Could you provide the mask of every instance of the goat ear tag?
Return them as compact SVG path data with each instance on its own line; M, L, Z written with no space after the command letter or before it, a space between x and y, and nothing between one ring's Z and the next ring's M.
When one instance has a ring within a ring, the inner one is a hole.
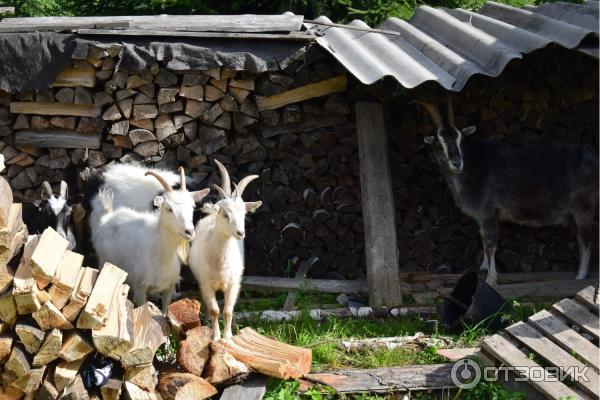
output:
M461 129L461 134L462 132L463 136L468 136L474 133L476 130L477 129L476 126L469 126Z
M254 212L262 205L262 201L258 201L254 202L245 202L245 207L247 212L253 213Z
M154 200L153 201L154 206L159 207L161 206L164 201L164 198L161 196L155 196Z
M425 138L424 136L424 141L426 144L430 144L433 143L435 137L433 136L426 136Z

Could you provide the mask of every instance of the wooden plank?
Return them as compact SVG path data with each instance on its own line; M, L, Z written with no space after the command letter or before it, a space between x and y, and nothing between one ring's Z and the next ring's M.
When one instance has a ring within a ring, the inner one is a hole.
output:
M380 308L386 306L390 308L402 304L402 294L399 275L398 250L396 237L395 210L388 156L387 131L383 105L376 103L359 102L356 106L356 116L360 163L360 175L364 228L367 277L369 288L369 297L370 305L374 308Z
M514 337L514 338L528 347L551 364L555 366L572 378L576 377L576 371L568 367L573 367L580 371L586 369L585 365L558 346L536 329L526 323L521 321L507 328L506 331ZM576 379L575 384L592 394L600 388L600 378L596 372L589 368L587 368L586 376L588 380L582 379Z
M299 290L312 291L324 293L368 293L368 287L366 281L354 280L338 280L316 279L310 279L303 281L298 281L293 278L261 277L257 276L245 276L242 283L245 290L261 290L268 289L276 291L282 291Z
M598 315L600 312L600 305L594 302L596 288L593 286L589 286L576 293L575 297L581 304L585 306L596 314Z
M337 393L376 392L386 392L400 390L429 390L454 388L451 378L452 363L444 364L419 365L368 369L345 370L339 371L307 374L304 378L310 381L334 387Z
M217 38L230 39L253 40L302 41L310 41L314 40L316 36L311 32L304 31L298 32L292 32L284 34L252 33L218 32L197 32L175 31L154 30L134 29L77 29L77 33L84 35L107 35L130 36L161 37L177 37L200 38ZM2 27L0 24L0 32L2 32Z
M479 351L479 348L451 348L449 349L437 349L437 354L451 361L458 361L462 359L477 355Z
M97 278L98 272L95 268L85 267L80 270L80 274L78 275L76 289L73 290L69 303L62 309L64 316L73 323L87 302L89 297L91 294Z
M115 291L111 304L111 308L104 326L99 329L92 331L92 339L96 349L100 353L115 359L120 359L121 356L131 349L133 342L133 304L127 298L130 289L129 285L122 284L119 290Z
M570 352L573 351L588 365L600 372L600 349L565 324L555 316L546 310L543 310L529 317L528 321L538 329L546 333L550 338L564 349Z
M113 26L116 28L127 27L135 29L182 31L221 32L285 32L298 31L302 28L303 17L299 15L289 15L285 14L271 15L241 14L243 15L172 15L150 16L124 16L102 17L98 16L86 17L21 17L3 21L0 26L7 25L21 27L30 27L30 31L36 30L37 26L46 27L57 26L74 28L85 27L100 29Z
M25 102L12 102L10 105L10 113L33 114L42 115L65 116L101 117L102 106L98 105L78 104L61 103Z
M524 368L532 367L539 368L538 364L531 360L508 340L497 334L496 334L484 340L481 344L482 349L489 353L493 357L505 365L510 366L516 366ZM530 385L540 392L547 396L548 398L557 400L571 396L575 399L578 398L577 394L571 389L561 382L530 381ZM521 376L523 375L516 369L515 373Z
M237 400L241 399L248 400L261 400L264 396L266 392L267 381L266 376L255 374L246 379L243 383L227 387L223 392L219 400Z
M92 69L65 68L57 75L54 82L52 86L55 87L84 87L93 88L96 83L96 76L95 71L96 70Z
M301 282L306 279L306 274L311 266L318 261L318 257L311 257L311 259L302 262L294 278L297 281ZM296 296L296 291L288 292L286 299L284 303L283 310L288 311L293 309L295 304Z
M19 130L15 132L15 144L18 146L26 146L34 148L86 148L99 149L101 144L101 133L94 134L82 133L75 131L60 129L47 129L42 131L32 130Z
M564 299L553 305L553 309L577 325L581 327L587 332L593 335L596 339L600 338L599 317L594 315L585 308L574 301L570 299Z
M261 133L264 138L269 138L289 133L299 133L311 131L323 128L330 127L348 122L348 117L344 115L329 114L325 116L310 116L306 115L301 121L284 124L280 124L273 126L260 126Z
M326 95L345 91L347 87L347 79L345 75L340 75L333 78L310 84L286 91L282 93L266 97L260 97L256 99L256 104L259 111L268 110L273 110L291 104Z
M519 283L498 285L496 289L504 298L520 298L522 297L544 299L558 299L572 296L582 289L598 281L598 278L594 279L556 281L534 282Z
M119 268L109 263L105 263L99 274L91 294L77 322L78 329L98 329L103 326L106 321L112 302L114 292L118 290L127 277L127 273Z

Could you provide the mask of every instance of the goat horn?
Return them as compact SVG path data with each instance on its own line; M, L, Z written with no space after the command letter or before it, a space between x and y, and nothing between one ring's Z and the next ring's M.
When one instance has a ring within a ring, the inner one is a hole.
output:
M148 175L155 177L161 184L166 192L172 192L173 190L171 186L163 177L156 173L152 171L147 171L144 176L150 176Z
M237 185L233 197L239 197L241 198L244 191L248 184L259 177L258 175L251 175L244 177Z
M447 114L448 122L449 126L454 126L454 117L453 106L451 98L448 98L447 101Z
M226 168L216 159L214 160L220 172L221 178L221 184L220 186L223 192L225 193L226 197L231 197L231 187L229 174Z
M416 104L420 105L426 109L430 115L434 123L438 129L443 129L443 120L441 115L437 107L432 104L421 101L415 100L408 103L411 104Z
M60 197L64 198L65 200L68 196L68 186L67 184L63 179L60 184Z
M221 187L215 184L213 184L213 186L219 193L222 199L226 198L228 197L226 193L225 193Z
M48 181L44 181L41 186L42 186L42 196L45 192L48 197L49 197L53 195L53 191Z
M184 169L183 167L179 167L180 177L180 190L183 191L187 191L186 186L186 181Z

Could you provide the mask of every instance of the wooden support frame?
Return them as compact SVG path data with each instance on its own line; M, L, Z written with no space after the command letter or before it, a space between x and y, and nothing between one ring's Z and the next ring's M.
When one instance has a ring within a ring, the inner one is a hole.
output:
M402 304L402 294L400 280L395 220L395 212L389 163L385 108L381 103L357 102L356 107L356 120L360 165L360 175L364 226L366 263L370 305L374 308L393 307Z

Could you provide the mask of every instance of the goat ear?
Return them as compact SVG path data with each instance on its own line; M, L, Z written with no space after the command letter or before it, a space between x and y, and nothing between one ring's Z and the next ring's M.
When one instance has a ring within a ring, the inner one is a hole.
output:
M476 126L469 126L467 127L463 128L462 127L461 132L463 136L468 136L474 133L476 130L477 129Z
M247 212L253 213L254 212L262 205L262 201L258 201L254 202L245 202L245 207Z
M160 196L155 196L153 202L154 206L156 207L160 207L164 201L164 197Z
M434 136L427 136L425 137L424 138L424 142L427 144L432 144L435 138Z
M208 188L197 191L191 192L191 194L195 202L198 202L206 196L210 191L210 189Z

